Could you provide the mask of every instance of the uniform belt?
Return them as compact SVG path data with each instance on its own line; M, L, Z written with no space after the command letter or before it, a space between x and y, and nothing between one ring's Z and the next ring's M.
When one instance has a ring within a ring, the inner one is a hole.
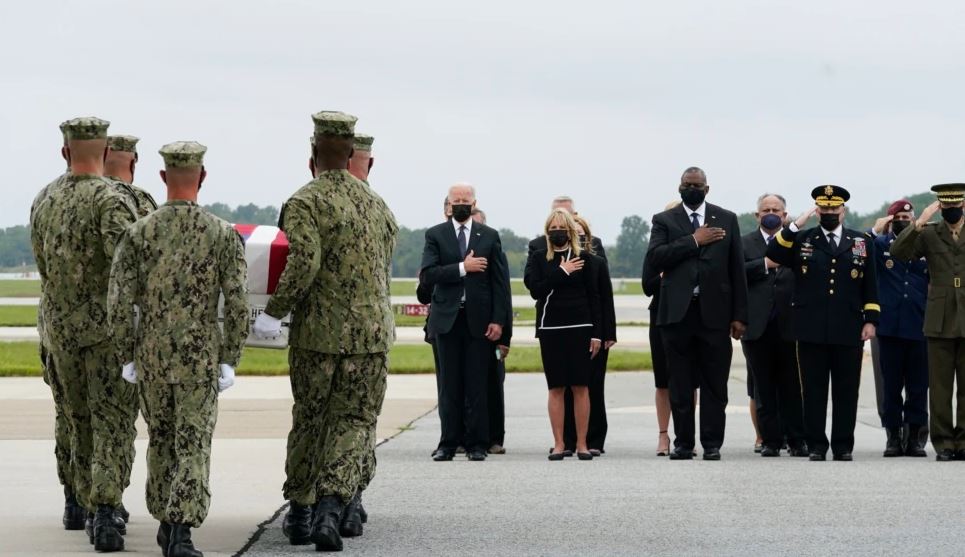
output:
M953 286L956 288L960 288L961 286L961 278L959 277L954 277L953 282Z

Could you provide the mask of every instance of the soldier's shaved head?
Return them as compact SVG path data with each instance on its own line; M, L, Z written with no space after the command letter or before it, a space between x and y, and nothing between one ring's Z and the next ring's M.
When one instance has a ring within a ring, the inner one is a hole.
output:
M328 170L348 170L349 160L353 153L354 138L350 136L340 136L316 134L313 150L313 157L310 163L314 174Z
M360 180L367 181L369 174L374 163L374 158L371 151L356 149L349 160L349 170L354 176Z
M112 150L108 152L105 162L105 175L115 177L127 183L132 183L133 181L136 163L138 159L137 153L126 151L116 151Z
M88 174L103 175L104 169L104 163L108 150L106 139L72 139L67 141L66 158L73 174Z
M168 189L167 200L184 200L197 201L198 193L207 174L204 166L180 167L168 166L160 172L161 177Z

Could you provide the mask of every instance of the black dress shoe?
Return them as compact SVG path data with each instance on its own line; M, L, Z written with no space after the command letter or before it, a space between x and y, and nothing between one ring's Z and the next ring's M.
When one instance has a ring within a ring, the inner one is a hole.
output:
M780 449L772 448L774 447L765 446L760 453L762 457L780 457Z
M809 461L825 461L826 457L825 453L821 453L813 452L809 454Z
M93 531L94 547L97 552L112 552L124 550L124 539L117 527L114 508L108 505L99 505L93 519Z
M679 447L675 447L669 454L669 460L693 460L693 452L692 450Z
M834 461L845 461L849 462L854 460L851 452L843 452L841 453L836 453L832 456Z
M170 544L171 524L166 522L160 522L156 537L156 541L162 552L163 557L168 557L168 549Z
M594 458L602 456L602 451L598 449L589 449L589 452Z
M901 428L886 428L886 434L887 438L886 447L883 453L883 457L895 457L902 456L903 452L901 434Z
M955 460L955 451L949 448L945 448L937 452L936 457L936 461L943 462L947 462Z
M452 461L455 455L455 451L451 449L439 448L434 452L432 456L433 460L438 462L443 461Z
M589 461L594 459L593 455L589 452L577 452L577 456L580 461Z
M717 461L721 460L721 454L719 448L706 448L702 458L705 460L713 461Z
M792 457L808 457L809 453L806 446L790 446L788 449L788 455Z
M467 453L467 457L469 461L485 461L487 457L487 454L485 450L477 449L470 449Z
M310 539L315 543L316 551L342 551L343 544L339 529L344 508L339 498L335 496L325 496L320 499L315 509L315 515Z
M923 427L917 426L909 425L906 437L905 452L903 453L907 456L916 457L926 457L927 453L925 449L925 444L927 440L923 438L922 433Z
M965 449L958 449L954 454L954 459L958 461L965 461Z
M78 503L75 495L65 488L65 504L62 522L66 530L84 530L87 514L86 510Z
M194 546L191 536L191 530L188 525L176 523L171 523L170 539L167 557L203 557L203 553Z
M350 500L343 513L342 520L340 525L339 532L342 537L358 537L363 535L363 525L359 512L360 492L356 492L356 495Z
M289 541L290 545L307 545L311 543L312 513L312 507L309 505L301 505L293 501L291 501L289 510L286 514L283 521L283 533Z

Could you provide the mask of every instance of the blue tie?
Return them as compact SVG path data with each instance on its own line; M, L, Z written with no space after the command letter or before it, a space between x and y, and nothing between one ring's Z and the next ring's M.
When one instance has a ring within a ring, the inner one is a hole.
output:
M457 240L458 244L460 253L460 258L465 260L467 250L466 233L466 229L465 225L460 225Z
M698 219L698 215L695 211L691 214L692 220L692 225L694 230L698 229L700 227L700 223Z

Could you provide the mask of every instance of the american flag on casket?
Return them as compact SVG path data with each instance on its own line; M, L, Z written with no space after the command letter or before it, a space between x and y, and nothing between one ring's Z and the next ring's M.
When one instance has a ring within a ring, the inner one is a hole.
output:
M245 247L245 258L247 263L250 318L252 327L256 317L263 311L270 297L274 293L286 264L288 252L288 242L284 232L275 226L243 224L232 224L243 240ZM274 340L263 340L257 339L250 333L246 341L246 346L285 349L288 344L289 325L291 316L282 317L282 336Z

